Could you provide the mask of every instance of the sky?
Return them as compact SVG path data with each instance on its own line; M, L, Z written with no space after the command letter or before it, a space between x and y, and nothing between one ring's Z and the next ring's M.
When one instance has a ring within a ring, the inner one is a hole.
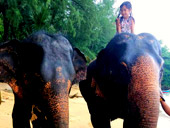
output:
M170 0L115 0L114 8L118 8L124 1L130 1L132 5L132 10L133 16L135 19L135 34L137 34L145 32L150 33L155 36L158 40L162 40L164 45L168 46L169 50L170 48Z

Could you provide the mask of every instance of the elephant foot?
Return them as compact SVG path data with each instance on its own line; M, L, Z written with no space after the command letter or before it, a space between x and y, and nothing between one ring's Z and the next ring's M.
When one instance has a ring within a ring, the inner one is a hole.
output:
M25 108L17 107L15 104L13 111L12 118L13 116L13 128L30 128L30 123L31 113L31 109L30 111L27 109L23 109Z
M110 119L106 117L104 116L106 115L95 115L91 114L91 121L94 128L111 128L110 123Z

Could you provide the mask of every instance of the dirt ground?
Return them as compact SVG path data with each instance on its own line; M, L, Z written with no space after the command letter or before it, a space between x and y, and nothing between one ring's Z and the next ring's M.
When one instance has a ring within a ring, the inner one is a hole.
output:
M71 91L70 96L72 96L76 94L77 97L71 98L69 98L69 113L70 117L69 118L69 122L70 128L92 128L92 125L90 120L90 116L88 111L87 106L79 91L79 90L78 86L73 86ZM14 97L12 92L10 88L7 84L0 83L0 89L2 102L0 106L0 128L12 128L12 119L11 115L14 102ZM170 128L170 117L169 117L162 112L162 110L160 110L160 117L158 123L158 128ZM111 127L114 128L123 128L123 121L122 119L118 119L116 120L111 122Z

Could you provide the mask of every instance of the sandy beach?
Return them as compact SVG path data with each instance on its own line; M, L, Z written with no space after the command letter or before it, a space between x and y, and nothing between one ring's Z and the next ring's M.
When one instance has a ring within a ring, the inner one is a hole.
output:
M72 96L76 94L77 97L71 98L69 98L69 113L70 117L69 118L69 122L70 128L92 128L92 123L91 125L90 117L86 103L80 94L78 86L73 86L71 91L70 96ZM12 128L12 119L11 115L14 102L14 97L12 92L9 86L6 84L1 83L0 86L1 95L2 99L2 102L0 106L0 128ZM160 114L157 128L170 128L170 117L165 114L161 107L160 108ZM111 127L114 128L123 128L123 121L122 119L118 119L111 122ZM170 106L170 95L166 95L165 98L166 100L169 104Z

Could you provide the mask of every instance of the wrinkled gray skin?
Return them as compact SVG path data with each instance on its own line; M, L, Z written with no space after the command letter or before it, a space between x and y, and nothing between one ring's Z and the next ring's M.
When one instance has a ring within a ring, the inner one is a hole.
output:
M85 79L86 73L86 61L84 55L77 49L72 47L67 39L60 35L55 35L49 34L45 32L38 32L33 34L26 39L22 41L13 40L5 43L0 46L0 80L9 84L13 91L15 96L15 102L12 115L13 119L13 128L30 128L30 120L32 121L33 127L40 128L68 128L69 126L68 99L68 95L72 84L81 80Z
M124 119L124 128L156 128L159 112L159 104L160 94L159 92L162 75L162 70L163 60L161 56L160 43L150 34L144 33L137 35L125 33L117 34L108 44L98 55L96 60L91 63L88 67L87 72L87 76L86 80L80 82L80 90L83 96L87 103L91 116L91 120L94 128L110 128L110 121L115 119L120 118Z

